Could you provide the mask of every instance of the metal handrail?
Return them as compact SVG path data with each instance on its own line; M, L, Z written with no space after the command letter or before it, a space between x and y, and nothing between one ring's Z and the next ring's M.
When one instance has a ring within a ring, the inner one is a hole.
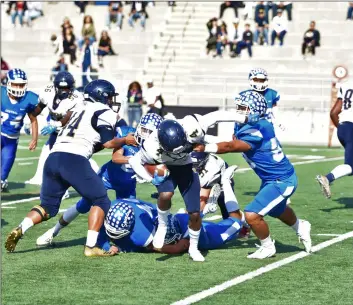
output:
M163 87L164 82L167 72L168 69L170 64L174 59L175 62L176 53L174 48L172 54L168 59L166 66L165 64L164 70L163 72L161 82Z

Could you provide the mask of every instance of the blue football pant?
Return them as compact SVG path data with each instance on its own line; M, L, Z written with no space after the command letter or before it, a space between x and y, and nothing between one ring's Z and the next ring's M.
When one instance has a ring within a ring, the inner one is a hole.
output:
M8 177L14 163L16 156L17 148L19 139L12 139L1 135L1 180L6 180Z
M339 125L337 131L338 138L345 150L345 162L343 163L350 165L353 169L353 123L351 122L344 122L340 124Z

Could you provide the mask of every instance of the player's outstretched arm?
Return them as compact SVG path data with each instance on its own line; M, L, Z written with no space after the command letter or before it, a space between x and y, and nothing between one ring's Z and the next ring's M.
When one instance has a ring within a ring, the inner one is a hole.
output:
M158 251L156 252L160 252L165 254L169 254L173 255L174 254L178 254L186 252L188 250L189 246L190 243L188 239L181 239L181 240L176 243L177 244L169 245L163 245L163 247Z
M194 151L201 152L216 153L221 154L233 152L245 152L250 150L251 146L247 143L243 141L235 139L232 141L226 142L222 142L215 144L215 143L203 145L204 144L198 144L194 146Z
M340 98L338 98L335 104L331 110L330 112L330 116L332 121L336 128L338 127L339 123L339 114L341 113L342 105L342 99Z
M136 145L136 141L133 135L134 134L129 134L125 137L121 138L114 137L113 139L106 141L102 141L105 143L103 144L104 148L113 149L120 149L122 146L127 145ZM100 134L102 139L106 138L105 137L104 135L102 136L101 132L99 131Z
M115 149L112 156L112 162L118 164L128 164L129 162L130 157L124 156L124 148L119 148L121 149Z
M38 122L36 116L32 115L34 114L29 113L28 116L31 122L32 135L32 139L29 145L29 150L33 151L36 149L38 138Z
M47 105L43 103L40 100L38 104L39 105L37 105L32 113L32 115L36 117L37 116L40 114Z
M234 112L224 111L220 110L218 111L214 111L202 116L198 116L198 118L201 124L204 131L207 132L207 129L212 126L219 122L229 122L246 123L246 119L247 119L246 115L241 114Z

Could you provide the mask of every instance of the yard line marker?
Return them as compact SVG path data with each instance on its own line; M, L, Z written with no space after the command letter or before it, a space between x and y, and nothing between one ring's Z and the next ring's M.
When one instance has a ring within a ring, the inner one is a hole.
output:
M222 216L218 215L213 215L215 216L211 216L207 218L204 218L204 220L217 220L222 218Z
M18 163L19 167L20 166L30 165L34 163L32 162L24 162L22 163Z
M7 202L2 203L1 206L5 206L19 203L28 202L36 200L39 200L40 199L39 195L38 197L33 197L25 199L18 200Z
M324 236L335 237L340 236L343 234L314 234L312 235L320 236Z
M3 206L0 208L5 209L16 209L16 207Z
M179 301L173 303L170 305L187 305L195 303L199 301L229 288L237 285L246 281L250 280L263 274L298 260L310 255L310 253L302 252L293 255L255 270L227 281L203 291L197 293ZM316 245L312 247L312 252L314 253L319 251L325 248L337 243L353 237L353 230L337 237Z

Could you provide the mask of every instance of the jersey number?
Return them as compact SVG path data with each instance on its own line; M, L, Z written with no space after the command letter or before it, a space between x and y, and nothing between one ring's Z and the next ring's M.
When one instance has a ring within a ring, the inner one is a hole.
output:
M83 116L85 112L86 111L82 111L82 112L78 114L77 112L71 117L65 128L63 128L59 135L60 136L62 136L65 129L70 131L65 136L74 137L76 129L78 128Z
M276 162L280 162L284 157L284 155L277 139L276 138L272 138L271 141L271 150L273 157L273 158Z
M345 94L344 101L344 106L343 104L344 110L347 110L351 108L352 104L353 100L352 102L353 90L351 89L349 90L347 90Z

